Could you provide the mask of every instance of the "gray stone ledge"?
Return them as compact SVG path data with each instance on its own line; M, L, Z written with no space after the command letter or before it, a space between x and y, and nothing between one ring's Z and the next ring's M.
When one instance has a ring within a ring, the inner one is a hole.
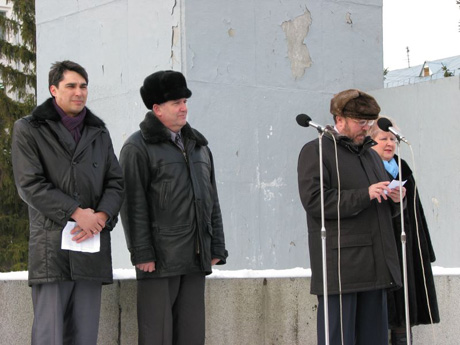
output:
M207 345L230 345L241 344L262 345L293 344L312 345L316 344L316 315L317 299L309 293L310 278L305 277L293 278L219 278L207 279L206 288ZM116 280L114 284L103 287L103 295L98 345L137 345L136 288L136 281L129 280ZM29 344L32 318L31 292L25 280L0 280L0 344L17 345ZM431 344L456 345L460 336L458 324L460 320L460 298L457 292L460 291L460 276L435 276L441 319L441 323L433 326L420 326L413 328L414 344Z

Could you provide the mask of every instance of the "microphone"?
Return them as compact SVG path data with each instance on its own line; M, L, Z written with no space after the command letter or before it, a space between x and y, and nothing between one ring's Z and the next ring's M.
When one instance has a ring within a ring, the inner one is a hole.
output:
M394 128L390 120L386 118L380 118L377 122L378 127L383 131L387 132L391 132L399 141L402 141L409 145L410 145L409 141L400 133Z
M299 125L303 127L307 127L312 126L310 127L316 128L319 133L323 133L329 131L324 127L311 121L311 119L308 115L304 114L299 114L298 116L297 114L296 120Z

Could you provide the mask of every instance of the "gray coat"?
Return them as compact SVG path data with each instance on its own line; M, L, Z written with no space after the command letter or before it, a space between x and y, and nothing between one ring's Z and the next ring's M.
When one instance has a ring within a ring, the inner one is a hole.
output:
M337 146L341 187L340 198L340 210L341 284L342 292L346 293L396 287L401 285L401 278L397 250L392 227L392 216L396 216L398 207L390 201L383 201L380 205L377 200L370 200L368 188L371 184L388 180L382 161L374 150L370 149L375 143L368 137L362 147L356 147L347 137L337 136ZM307 214L310 257L312 273L311 292L318 295L323 295L320 190L319 157L319 141L317 139L306 144L301 151L298 163L298 181L301 200ZM325 218L327 252L328 294L337 294L339 290L338 267L338 215L337 211L338 193L338 177L336 168L334 142L329 134L323 138L323 151Z
M141 279L170 276L200 272L211 273L211 258L220 258L219 264L224 264L228 254L226 249L220 207L217 192L212 154L203 135L186 124L181 131L185 146L185 153L172 142L170 132L156 117L152 112L148 112L144 120L140 125L141 130L136 132L127 139L120 154L120 159L126 183L126 198L121 210L121 217L133 265L154 261L157 269L151 273L137 270L137 278Z
M112 274L110 230L115 226L123 197L123 182L121 169L113 150L111 139L103 121L87 110L81 139L77 146L69 131L63 125L60 117L52 103L52 99L48 99L34 110L32 114L16 121L13 132L12 156L15 181L20 197L28 204L30 227L29 252L29 285L58 281L75 280L91 280L109 284L113 281ZM101 250L97 253L83 253L61 249L61 231L77 207L88 208L107 213L110 218L101 234Z

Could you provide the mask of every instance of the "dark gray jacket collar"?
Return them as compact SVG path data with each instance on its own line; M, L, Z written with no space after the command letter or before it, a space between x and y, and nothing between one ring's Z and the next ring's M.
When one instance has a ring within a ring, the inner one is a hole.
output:
M54 106L52 100L54 99L50 98L44 102L33 110L31 116L32 117L30 121L39 124L44 122L48 120L56 122L61 121L61 118L59 114L56 110ZM105 128L105 123L98 117L87 108L87 112L85 117L84 124L89 126Z
M152 111L150 111L145 115L145 119L140 123L140 128L142 135L144 139L147 143L152 144L169 141L171 140L170 132L167 127L165 127L161 121L154 115ZM199 132L191 127L187 122L186 124L181 130L181 134L183 139L187 140L191 140L195 141L197 146L207 146L208 142L204 136Z

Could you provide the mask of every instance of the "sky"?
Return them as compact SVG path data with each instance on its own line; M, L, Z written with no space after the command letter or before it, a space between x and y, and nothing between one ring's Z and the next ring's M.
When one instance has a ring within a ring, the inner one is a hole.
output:
M384 67L393 70L408 67L408 59L406 47L409 47L409 62L411 67L423 64L426 61L436 60L453 56L460 55L460 34L459 30L460 14L460 7L456 4L456 0L383 0L383 33Z

